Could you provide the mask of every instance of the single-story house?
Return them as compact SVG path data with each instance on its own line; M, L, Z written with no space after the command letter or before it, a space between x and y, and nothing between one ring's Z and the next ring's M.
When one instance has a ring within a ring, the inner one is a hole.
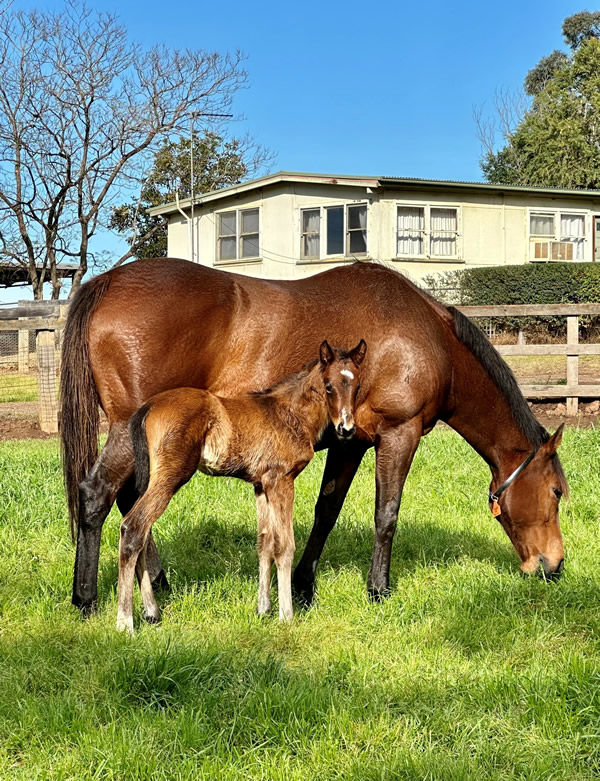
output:
M387 177L368 177L281 172L194 197L196 198L152 208L149 213L168 217L168 255L187 258L208 265L266 278L300 278L337 264L374 259L388 262L416 281L427 274L460 268L560 261L600 262L600 191L558 189Z

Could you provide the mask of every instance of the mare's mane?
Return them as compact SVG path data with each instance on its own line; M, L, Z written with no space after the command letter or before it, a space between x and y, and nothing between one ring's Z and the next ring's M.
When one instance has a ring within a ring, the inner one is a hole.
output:
M505 397L512 415L520 431L524 434L534 447L538 447L549 439L549 433L535 418L520 390L516 379L510 368L493 347L483 333L464 315L454 307L448 307L454 319L455 332L458 338L470 351L482 366L497 387Z

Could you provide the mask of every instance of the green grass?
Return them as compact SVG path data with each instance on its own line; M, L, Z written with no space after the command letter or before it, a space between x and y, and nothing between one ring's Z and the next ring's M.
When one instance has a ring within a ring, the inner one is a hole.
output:
M28 374L18 373L0 373L0 403L38 401L38 396L37 373L34 371Z
M596 430L568 429L560 452L573 494L562 510L567 569L557 585L520 577L516 553L487 508L488 469L466 444L450 430L436 430L422 442L407 483L393 555L391 596L383 605L368 602L365 585L372 545L373 457L368 455L326 547L318 575L316 604L288 625L255 616L257 576L254 505L252 489L241 482L197 476L175 498L154 529L173 590L162 597L163 623L157 627L143 624L137 594L135 638L115 633L118 517L113 510L104 531L100 565L98 614L84 623L70 604L73 551L69 538L55 441L0 443L0 778L5 779L506 779L592 779L600 774L600 590L598 580L598 497L600 493L600 450ZM324 459L320 454L297 481L295 537L300 552L309 532Z

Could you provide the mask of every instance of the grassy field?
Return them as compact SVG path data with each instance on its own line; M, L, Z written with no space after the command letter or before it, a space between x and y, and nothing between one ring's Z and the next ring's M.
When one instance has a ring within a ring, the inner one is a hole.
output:
M367 457L323 555L315 605L288 625L255 616L257 569L253 492L242 482L197 477L177 495L154 531L174 590L162 596L163 624L145 626L137 599L135 638L115 634L118 519L113 513L105 528L100 566L98 614L84 623L70 604L73 550L69 540L56 441L0 443L0 778L5 779L480 779L592 779L600 775L600 608L598 530L600 483L599 432L567 429L561 451L572 494L561 512L567 562L563 579L556 585L519 577L517 556L487 508L488 469L459 437L447 429L434 431L421 444L406 487L392 565L393 594L384 604L370 604L364 586L372 545L373 457ZM300 550L309 532L322 466L320 455L297 481L296 534Z

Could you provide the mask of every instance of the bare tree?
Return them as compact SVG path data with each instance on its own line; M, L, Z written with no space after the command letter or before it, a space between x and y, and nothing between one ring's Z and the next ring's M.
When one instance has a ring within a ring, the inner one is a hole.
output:
M112 199L139 181L139 175L162 142L186 131L191 111L201 115L227 112L235 91L246 83L241 54L225 55L203 51L173 51L158 46L146 52L132 43L113 15L90 10L78 0L69 0L62 11L52 13L5 11L0 17L0 257L27 268L36 298L41 298L44 279L52 281L52 297L57 299L62 285L55 269L59 260L76 260L78 266L73 281L73 291L78 287L90 261L90 240L107 218Z

